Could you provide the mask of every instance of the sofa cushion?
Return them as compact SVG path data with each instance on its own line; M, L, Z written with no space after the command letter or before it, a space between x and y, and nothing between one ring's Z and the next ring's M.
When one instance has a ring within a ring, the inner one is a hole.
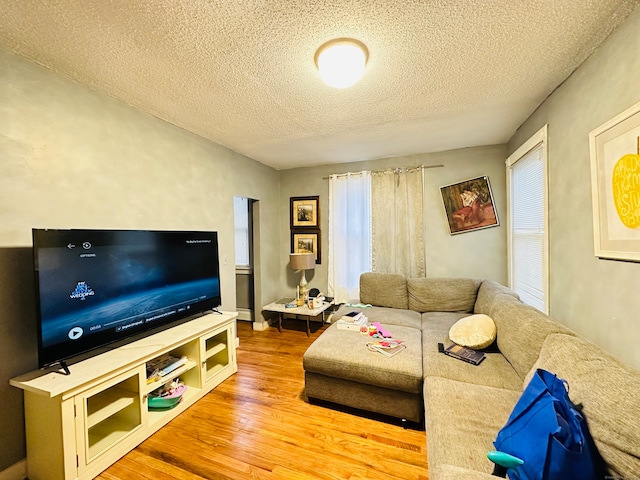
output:
M495 322L497 330L497 344L500 351L512 365L523 380L538 358L544 339L552 333L560 333L573 334L569 329L553 321L545 314L534 308L515 301L511 295L499 294L496 298L491 309L491 316Z
M476 314L466 317L456 322L451 328L449 332L449 338L455 343L473 349L483 349L494 343L496 336L496 329L495 322L488 315L482 314Z
M474 313L490 315L491 308L496 296L502 294L511 295L514 299L519 300L519 295L509 288L494 281L489 281L485 280L482 283L478 291L476 302L474 306Z
M509 362L498 352L485 352L485 358L481 364L476 366L456 359L439 352L437 346L440 341L446 346L451 344L448 334L448 330L430 330L422 331L423 359L423 377L438 376L471 384L487 386L518 391L522 391L522 379L515 371Z
M529 380L535 368L542 368L554 373L568 382L570 399L577 404L581 404L593 438L602 456L611 468L612 478L640 478L640 430L637 425L640 414L640 404L637 399L640 388L640 372L631 368L588 341L573 335L555 334L547 337L540 352L540 357L525 380Z
M421 328L421 315L417 312L409 310L380 307L354 308L355 307L342 306L334 313L332 318L335 320L339 319L342 315L350 311L362 311L367 318L369 323L378 322L385 324L409 327L419 329Z
M407 309L408 305L407 288L406 279L403 275L395 274L389 274L374 272L366 272L361 274L359 286L360 290L360 301L363 303L378 306L402 309Z
M303 355L303 366L305 371L381 387L412 393L420 393L422 389L422 354L421 331L417 329L382 324L383 327L391 332L394 338L405 341L407 349L390 358L378 352L368 350L366 343L372 341L371 337L357 332L338 329L336 324L332 324L309 347Z
M429 466L429 470L443 464L447 464L490 474L492 470L492 464L487 460L486 453L494 448L492 443L497 433L506 422L521 392L471 384L438 377L426 377L424 387L425 419Z
M477 298L477 293L481 283L481 280L462 278L413 278L407 280L408 300L408 308L420 312L472 312Z
M448 312L426 312L421 314L422 322L422 331L437 330L443 330L448 334L449 329L459 320L467 316L467 313Z

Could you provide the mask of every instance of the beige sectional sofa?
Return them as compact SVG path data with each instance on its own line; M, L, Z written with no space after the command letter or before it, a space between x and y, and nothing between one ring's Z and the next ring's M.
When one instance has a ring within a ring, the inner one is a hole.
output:
M304 357L306 396L416 421L424 419L427 436L429 480L491 479L492 466L486 456L499 429L503 426L535 368L547 369L568 381L572 401L582 404L598 449L609 466L611 479L640 480L640 373L537 310L521 303L514 292L494 282L469 279L407 279L401 275L366 273L360 279L360 303L373 305L363 308L370 322L379 322L395 336L409 342L409 348L392 359L366 350L367 335L337 329L334 323L309 347ZM438 342L450 345L449 329L460 319L474 313L488 314L496 323L497 341L486 351L486 359L476 367L438 352ZM343 311L357 309L343 306L333 318L339 318Z

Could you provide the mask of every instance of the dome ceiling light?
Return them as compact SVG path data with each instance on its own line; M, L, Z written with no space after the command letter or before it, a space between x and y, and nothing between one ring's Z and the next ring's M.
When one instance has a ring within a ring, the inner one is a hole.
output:
M332 87L340 89L346 88L355 84L363 75L368 57L368 49L363 43L357 40L348 38L337 38L329 41L320 46L316 52L315 57L315 62L321 76L325 83Z

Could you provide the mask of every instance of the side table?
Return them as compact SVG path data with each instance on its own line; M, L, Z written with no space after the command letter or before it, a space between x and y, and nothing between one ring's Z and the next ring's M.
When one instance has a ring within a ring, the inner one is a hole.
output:
M280 333L282 330L282 320L285 313L297 316L306 317L306 324L307 328L306 330L307 336L310 336L310 319L322 315L322 322L324 323L325 311L331 307L334 303L325 302L319 307L311 309L306 305L293 308L286 308L285 304L281 304L273 302L263 307L263 311L278 312L278 329Z

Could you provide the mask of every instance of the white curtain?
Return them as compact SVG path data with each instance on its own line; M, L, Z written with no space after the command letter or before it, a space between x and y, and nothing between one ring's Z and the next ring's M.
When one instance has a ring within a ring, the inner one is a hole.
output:
M392 169L372 174L372 263L373 271L384 273L395 273L402 274L409 278L425 277L425 262L423 232L423 169L419 167L402 169Z
M361 273L371 271L371 172L361 172L338 175L330 175L329 180L329 237L328 294L335 298L336 303L359 299L359 280Z

